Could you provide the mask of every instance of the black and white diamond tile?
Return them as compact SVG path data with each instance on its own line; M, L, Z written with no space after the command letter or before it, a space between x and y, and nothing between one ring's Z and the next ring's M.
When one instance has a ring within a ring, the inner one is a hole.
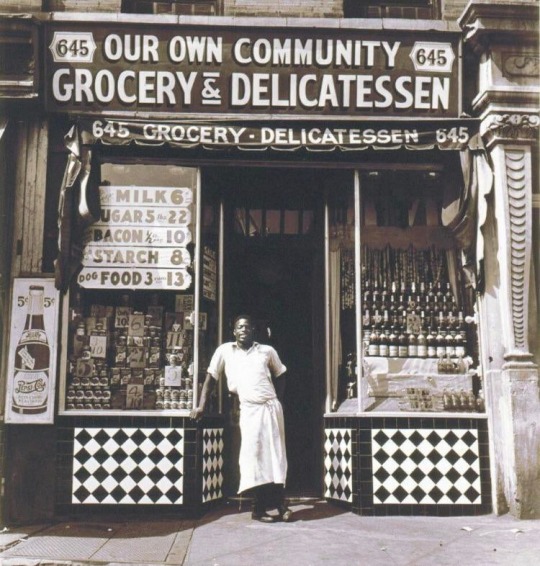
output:
M223 433L223 428L203 429L203 449L202 472L202 499L203 503L224 497L223 496L222 488L223 484L223 452L224 448Z
M182 429L168 428L75 428L72 487L72 503L79 504L183 504L184 449L184 435Z
M324 450L325 458L325 497L352 503L352 436L351 429L341 429L326 429Z
M480 460L477 429L372 429L373 504L481 504Z

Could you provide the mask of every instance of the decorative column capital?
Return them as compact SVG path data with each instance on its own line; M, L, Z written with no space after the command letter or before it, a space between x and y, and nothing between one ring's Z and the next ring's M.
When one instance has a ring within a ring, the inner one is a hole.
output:
M482 120L480 131L485 144L488 147L498 143L525 144L533 144L538 142L540 125L540 117L537 113L519 112L491 112Z

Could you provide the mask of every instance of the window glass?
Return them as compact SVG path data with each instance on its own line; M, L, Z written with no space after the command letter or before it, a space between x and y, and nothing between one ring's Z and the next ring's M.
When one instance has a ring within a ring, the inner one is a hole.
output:
M195 275L192 268L196 251L197 187L197 170L193 168L151 164L103 163L101 167L100 202L100 218L84 230L79 243L82 247L82 268L71 288L67 342L65 409L69 411L84 410L157 410L175 412L192 408L195 384L194 347Z
M434 167L433 171L378 171L361 174L361 251L362 409L372 411L391 411L433 412L454 411L472 412L483 409L483 395L474 367L477 361L477 345L474 330L467 322L473 311L474 294L467 285L459 250L451 232L441 225L442 196L459 194L459 187L450 186L458 180Z

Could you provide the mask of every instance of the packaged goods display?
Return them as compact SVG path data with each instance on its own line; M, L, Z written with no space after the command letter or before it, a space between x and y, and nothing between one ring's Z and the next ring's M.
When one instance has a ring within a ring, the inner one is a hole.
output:
M193 330L188 321L191 311L176 311L174 304L171 311L159 304L155 296L138 306L131 305L129 295L121 295L112 305L83 301L77 295L70 311L70 323L71 329L68 359L69 363L67 381L66 410L178 410L191 409L193 404ZM176 301L177 305L190 306L190 300Z

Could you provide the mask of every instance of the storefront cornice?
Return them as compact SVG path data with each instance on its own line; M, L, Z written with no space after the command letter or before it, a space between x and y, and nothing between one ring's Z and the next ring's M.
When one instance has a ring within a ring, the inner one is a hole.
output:
M538 102L540 94L540 86L499 86L494 85L490 88L485 90L476 96L473 101L472 106L476 114L480 114L490 108L494 105L499 107L512 106L520 107L521 109L528 108L535 111L538 107Z
M208 124L226 122L248 122L259 123L268 121L317 123L324 125L331 122L342 122L353 123L365 126L376 124L394 124L398 123L404 126L413 126L417 124L429 124L438 123L442 125L457 122L461 120L470 121L472 117L465 114L459 117L444 117L388 116L373 116L323 115L313 115L275 114L221 113L213 116L205 113L174 113L136 112L104 111L97 113L93 110L70 112L65 113L70 119L76 121L78 117L87 118L106 118L114 120L151 120L156 122L169 121L202 121Z
M35 16L42 21L67 22L83 22L131 24L152 25L183 25L213 27L286 28L299 28L340 29L365 31L376 30L423 32L445 32L462 33L459 25L453 21L379 18L335 18L261 17L197 16L147 15L111 13L44 12Z
M489 0L472 0L467 6L458 22L465 33L465 41L469 43L477 54L485 52L487 48L495 42L509 42L513 44L528 42L538 43L539 4L535 2L520 4L511 3L499 4L494 3Z

